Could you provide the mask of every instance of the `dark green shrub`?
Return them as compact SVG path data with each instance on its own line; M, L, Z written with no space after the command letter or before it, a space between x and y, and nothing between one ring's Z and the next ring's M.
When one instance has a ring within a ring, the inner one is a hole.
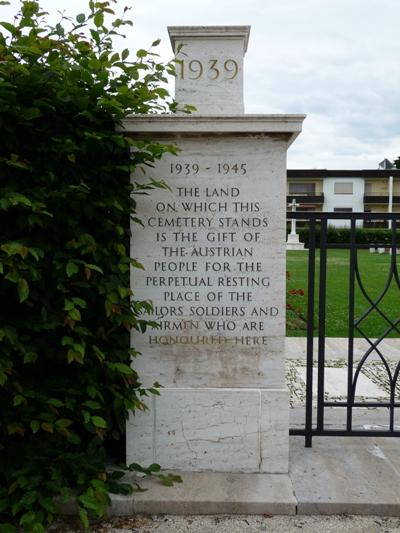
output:
M108 491L129 491L130 487L118 484L121 474L110 475L106 471L107 441L122 439L128 410L145 408L143 399L149 392L141 387L140 378L130 366L130 359L138 354L129 345L129 330L134 328L144 331L148 324L140 318L141 310L149 310L149 302L134 301L129 286L130 267L142 267L138 261L129 257L130 218L136 221L134 192L143 194L162 184L150 180L147 186L130 185L130 172L137 164L149 166L165 152L175 148L143 141L135 143L115 131L125 116L134 113L151 113L175 109L162 85L173 66L159 63L154 54L141 49L129 62L129 51L113 52L113 39L129 21L114 15L111 1L89 2L89 14L79 14L74 20L63 17L55 27L48 26L37 1L23 1L15 25L3 22L0 35L0 374L0 531L13 531L13 526L4 524L14 518L27 531L41 532L57 513L53 497L76 498L82 523L87 528L90 514L101 516L109 502ZM104 23L108 16L110 30ZM157 393L157 383L150 392Z
M383 246L390 246L392 239L392 234L391 230L382 228L356 228L356 243L374 246L382 245ZM329 225L327 233L327 242L333 244L346 244L350 243L350 228L337 228ZM308 248L309 238L309 230L308 226L297 228L300 241L304 243ZM316 245L319 246L320 240L320 226L316 225ZM397 239L400 240L400 230L397 233Z

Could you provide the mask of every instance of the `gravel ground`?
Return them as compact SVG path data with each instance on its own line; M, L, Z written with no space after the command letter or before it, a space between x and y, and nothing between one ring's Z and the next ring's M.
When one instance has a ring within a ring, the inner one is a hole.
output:
M362 516L346 516L342 515L322 516L271 516L267 515L259 516L250 515L230 516L174 516L170 515L162 516L143 516L139 515L131 518L117 518L104 522L100 522L92 527L91 532L96 533L246 533L288 533L301 531L307 533L389 533L400 532L400 517ZM76 533L80 530L66 524L57 524L49 531L56 533Z

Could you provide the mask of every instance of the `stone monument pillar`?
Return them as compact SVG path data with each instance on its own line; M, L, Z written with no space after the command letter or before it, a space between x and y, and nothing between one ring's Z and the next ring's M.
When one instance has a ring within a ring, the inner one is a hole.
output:
M146 387L157 381L162 384L161 395L148 398L149 411L132 414L127 429L127 461L145 465L156 462L174 471L255 472L284 473L288 472L288 397L284 372L285 294L286 156L287 148L300 132L304 115L243 115L243 61L249 34L248 26L224 27L170 27L170 36L177 59L176 97L180 103L195 104L198 112L190 115L133 116L124 123L126 135L177 144L181 150L178 156L167 155L143 177L140 171L133 179L162 178L170 185L172 191L158 190L140 198L139 213L145 227L134 225L131 255L143 263L145 271L132 271L131 283L136 299L151 299L155 308L151 318L159 322L160 328L132 334L132 345L142 353L133 363Z
M243 61L247 48L250 30L249 26L195 27L168 27L171 43L177 59L176 70L177 75L175 83L175 98L181 104L187 104L194 105L201 114L244 114L243 85Z

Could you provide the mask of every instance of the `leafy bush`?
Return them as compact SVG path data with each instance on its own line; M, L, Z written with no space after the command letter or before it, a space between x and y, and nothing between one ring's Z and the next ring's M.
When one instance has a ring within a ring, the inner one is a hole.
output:
M127 49L120 53L113 51L113 40L130 21L114 14L111 1L89 2L89 11L72 19L64 17L52 28L37 1L23 1L14 24L0 23L6 34L0 33L0 303L0 531L14 531L9 522L16 519L25 531L40 533L57 513L54 496L77 500L81 521L86 529L91 514L101 516L109 503L108 491L131 490L118 482L122 473L110 474L106 471L107 442L123 437L128 410L145 409L144 396L157 392L157 384L148 391L141 386L139 377L130 366L130 358L139 355L128 345L131 327L143 331L149 324L140 318L142 310L149 311L149 302L133 300L129 285L130 267L142 268L138 261L129 257L130 219L136 222L134 193L144 194L164 184L150 180L145 187L130 183L130 171L138 165L150 165L173 147L145 141L135 142L115 131L128 114L176 110L162 84L174 66L161 64L153 53L141 49L131 61ZM146 473L158 472L156 464Z

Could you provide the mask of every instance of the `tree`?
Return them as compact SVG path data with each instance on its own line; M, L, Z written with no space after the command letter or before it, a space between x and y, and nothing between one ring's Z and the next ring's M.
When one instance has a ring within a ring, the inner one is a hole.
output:
M396 169L400 169L400 155L398 158L394 160L394 164L396 168Z
M161 64L152 50L139 50L132 60L128 49L115 53L114 40L131 21L125 19L127 7L119 18L112 8L114 1L89 2L88 14L80 13L73 19L61 14L59 23L52 27L37 1L24 0L13 24L1 22L0 40L0 386L0 530L14 531L9 518L13 516L26 531L41 533L58 512L54 497L77 500L81 522L88 529L90 514L101 516L109 503L109 491L131 491L131 487L119 482L123 472L110 473L106 471L107 442L122 439L128 410L145 409L145 396L158 392L158 384L146 391L129 361L139 354L128 345L131 327L143 331L150 325L140 315L152 309L148 301L135 301L129 286L129 268L142 268L138 259L129 257L130 219L140 224L135 215L136 193L145 194L164 184L150 179L145 186L130 183L130 171L138 166L149 167L166 152L175 153L175 147L147 141L132 141L116 131L128 114L175 111L176 107L163 86L166 74L173 74L173 64ZM159 471L157 464L145 472Z

